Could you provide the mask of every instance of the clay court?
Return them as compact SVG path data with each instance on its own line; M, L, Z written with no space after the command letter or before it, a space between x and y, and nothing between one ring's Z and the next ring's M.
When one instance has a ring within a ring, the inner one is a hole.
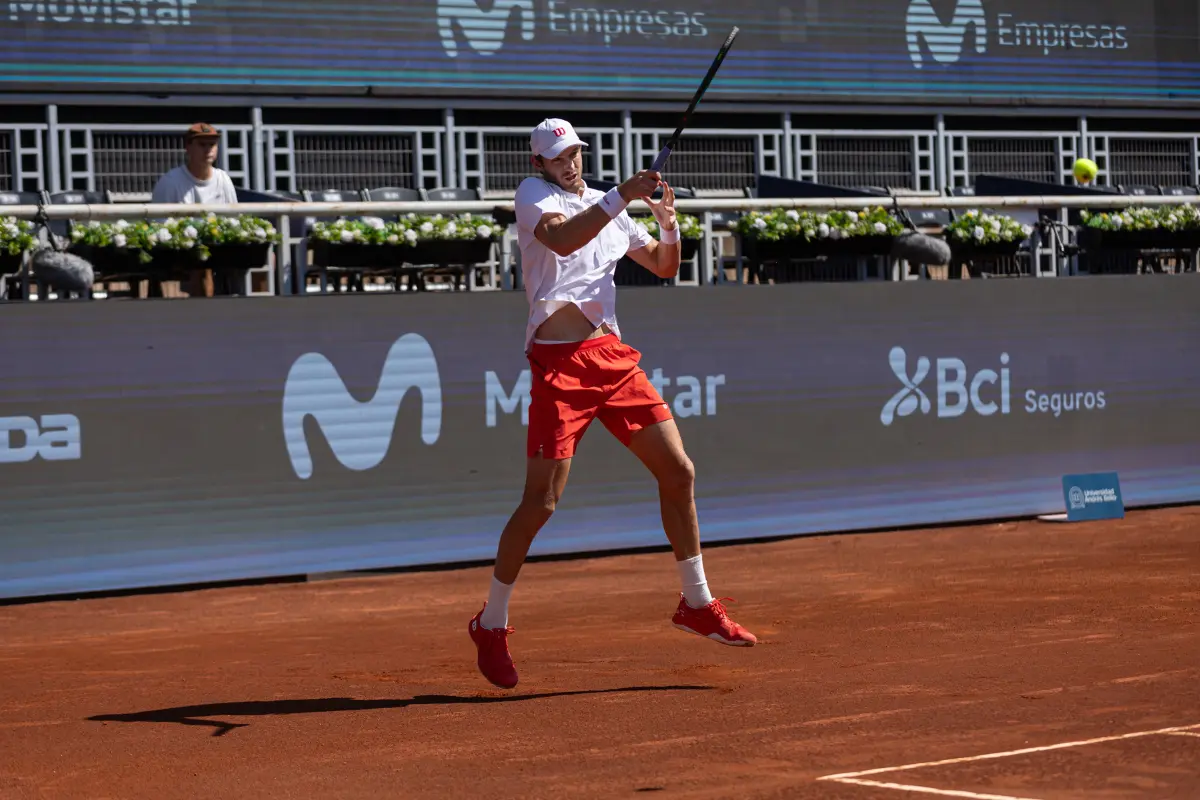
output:
M671 628L678 579L667 552L529 563L514 594L511 642L522 682L511 693L494 689L477 674L465 624L480 604L490 571L487 567L0 606L0 798L233 798L564 797L811 798L886 800L927 796L983 798L1197 798L1200 787L1200 510L1177 508L1132 512L1122 521L1063 525L1029 521L883 533L823 536L709 548L705 566L715 591L738 599L730 611L761 637L757 648L726 648Z

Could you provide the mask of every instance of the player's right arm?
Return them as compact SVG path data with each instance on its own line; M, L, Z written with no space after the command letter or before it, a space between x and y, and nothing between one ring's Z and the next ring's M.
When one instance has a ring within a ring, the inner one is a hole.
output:
M601 204L597 203L583 212L567 219L550 189L536 181L528 181L520 187L515 198L516 213L519 224L532 232L546 247L560 256L568 256L581 248L597 236L612 219ZM627 203L638 197L650 196L658 186L660 174L646 170L639 173L617 187L621 197Z

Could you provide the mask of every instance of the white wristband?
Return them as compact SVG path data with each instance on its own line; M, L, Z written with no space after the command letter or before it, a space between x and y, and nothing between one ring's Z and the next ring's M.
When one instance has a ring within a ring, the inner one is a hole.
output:
M669 230L660 227L660 243L665 244L673 244L680 241L680 229L677 223L674 228Z
M610 218L614 218L620 214L628 204L622 197L615 186L607 192L599 202L599 204L604 210Z

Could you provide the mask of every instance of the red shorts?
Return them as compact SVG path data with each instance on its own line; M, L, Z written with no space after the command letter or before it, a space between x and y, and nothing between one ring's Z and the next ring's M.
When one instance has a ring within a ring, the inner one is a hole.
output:
M642 356L637 350L621 342L614 333L581 342L562 344L545 344L534 342L528 357L532 370L531 404L529 414L527 456L557 459L573 457L577 445L593 419L598 417L604 426L627 447L635 431L672 418L670 409L638 364Z

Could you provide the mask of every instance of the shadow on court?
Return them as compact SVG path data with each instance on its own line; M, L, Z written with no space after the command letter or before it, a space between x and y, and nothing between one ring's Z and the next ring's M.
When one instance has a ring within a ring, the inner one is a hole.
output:
M235 728L248 727L246 723L233 723L204 718L218 716L265 716L357 711L405 708L409 706L506 703L577 696L640 692L691 691L711 690L715 687L704 685L667 685L663 686L636 686L610 689L565 691L506 696L420 695L405 699L358 699L341 697L327 698L229 702L193 705L121 714L105 714L88 717L90 721L169 723L213 727L213 736L223 736Z

